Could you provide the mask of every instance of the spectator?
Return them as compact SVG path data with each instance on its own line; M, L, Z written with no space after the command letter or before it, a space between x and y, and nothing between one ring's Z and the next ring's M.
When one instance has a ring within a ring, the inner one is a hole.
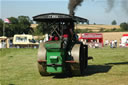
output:
M126 44L128 44L128 38L126 41Z
M110 48L114 48L115 46L114 40L110 41Z
M115 49L117 46L117 40L114 40Z
M44 42L47 42L48 40L48 34L45 34Z
M109 41L107 39L105 42L106 47L108 44L109 46Z
M112 41L110 41L110 48L112 48Z
M99 44L97 43L95 43L95 48L99 48Z

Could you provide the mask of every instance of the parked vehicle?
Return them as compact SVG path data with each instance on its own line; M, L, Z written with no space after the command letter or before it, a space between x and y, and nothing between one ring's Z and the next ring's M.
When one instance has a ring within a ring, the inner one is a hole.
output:
M119 46L122 47L128 47L128 34L123 34L123 35L120 42Z
M13 41L13 46L17 48L38 48L39 43L34 39L32 35L24 34L16 34L15 36L14 34Z

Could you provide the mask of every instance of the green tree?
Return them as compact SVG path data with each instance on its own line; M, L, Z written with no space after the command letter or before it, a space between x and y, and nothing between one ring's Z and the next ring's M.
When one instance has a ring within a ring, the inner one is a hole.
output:
M120 24L121 29L127 31L128 31L128 23L124 22Z
M0 19L0 36L4 35L3 34L3 21L4 20Z
M93 24L94 25L96 25L95 21Z
M19 16L18 18L12 17L7 18L10 20L10 23L5 23L5 36L12 37L16 34L23 34L23 33L27 34L31 34L33 30L30 26L32 22L28 16Z
M33 31L32 35L39 35L37 36L42 35L44 34L37 28L36 27Z
M13 34L18 34L18 27L19 29L18 19L14 17L9 17L11 18L8 18L10 22L10 23L5 24L5 35L9 37L13 37L15 35Z
M99 32L104 32L105 28L100 28Z
M49 34L50 33L52 29L50 24L48 23L44 23L38 22L39 25L37 27L38 31L42 34L44 34L48 33ZM52 26L53 26L53 25L52 24ZM48 26L48 27L47 28L47 26Z
M19 34L23 34L23 33L27 34L31 34L33 30L32 29L30 26L31 26L32 22L28 16L20 16L18 17L19 27Z
M113 20L112 23L112 25L117 25L117 24L116 20Z

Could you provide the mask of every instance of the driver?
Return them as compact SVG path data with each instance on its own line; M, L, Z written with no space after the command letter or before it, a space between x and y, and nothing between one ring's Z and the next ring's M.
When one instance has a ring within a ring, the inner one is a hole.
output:
M65 23L66 27L65 27L63 32L64 36L66 33L71 40L73 39L73 33L74 23L72 22L68 22L70 23Z

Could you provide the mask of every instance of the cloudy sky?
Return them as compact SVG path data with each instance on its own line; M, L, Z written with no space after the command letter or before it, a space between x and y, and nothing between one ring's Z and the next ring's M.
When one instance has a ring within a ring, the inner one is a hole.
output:
M32 19L33 16L40 14L52 12L64 13L69 14L68 7L69 0L0 0L0 18L5 19L12 16L15 17L17 17L21 15L29 16ZM112 0L110 1L115 1L115 3L109 2L108 4L107 0L84 0L80 7L79 5L75 11L75 15L86 18L90 21L91 24L95 23L98 24L112 24L110 23L114 20L116 20L119 25L122 22L128 22L128 6L125 7L125 9L124 9L124 5L122 4L122 0ZM128 0L123 0L125 3L125 1L128 2ZM127 6L127 3L126 4Z

